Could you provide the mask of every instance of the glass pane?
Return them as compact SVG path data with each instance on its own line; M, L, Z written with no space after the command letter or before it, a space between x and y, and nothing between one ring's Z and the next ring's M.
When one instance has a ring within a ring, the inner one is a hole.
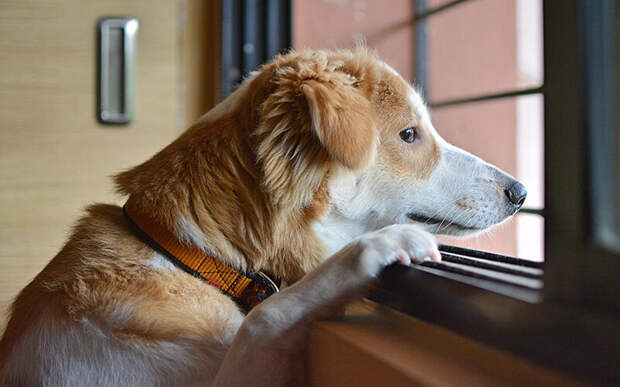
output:
M537 86L542 85L542 9L541 0L477 0L463 3L433 15L427 19L428 39L428 94L432 102L475 96Z
M448 141L474 154L495 165L514 176L526 186L529 194L523 207L538 208L544 207L544 200L543 100L541 94L514 98L504 99L439 108L432 112L433 123L440 134ZM472 248L496 252L502 254L537 260L543 260L543 238L542 217L520 215L495 228L488 233L471 239L440 238L441 242Z
M381 58L388 63L407 79L413 80L413 61L414 39L412 17L413 19L413 2L409 0L390 0L388 7L384 0L350 1L342 0L309 1L303 0L293 0L293 45L294 49L313 48L351 48L364 41L367 46L377 49Z
M516 216L517 230L517 256L524 259L539 261L544 261L544 218L538 215L524 214L519 214Z
M528 189L528 196L525 203L525 208L544 208L544 132L543 99L543 95L531 95L516 98L516 136L517 155L516 176Z

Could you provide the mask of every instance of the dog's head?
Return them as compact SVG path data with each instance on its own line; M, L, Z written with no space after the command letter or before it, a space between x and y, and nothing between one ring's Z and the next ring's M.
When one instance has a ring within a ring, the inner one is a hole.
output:
M420 95L395 71L366 50L351 52L309 52L280 58L273 70L273 82L277 85L262 106L263 129L259 154L265 165L280 168L288 163L316 163L331 159L337 166L331 168L327 185L330 199L327 213L320 222L323 227L333 227L356 234L396 223L416 223L431 232L453 235L467 235L480 232L507 219L522 206L526 193L524 186L499 169L443 140L433 126L427 109ZM289 180L283 181L281 170L267 171L267 183L294 185L313 177L301 175L301 170ZM310 151L310 157L305 159L299 155ZM313 148L318 143L322 149Z

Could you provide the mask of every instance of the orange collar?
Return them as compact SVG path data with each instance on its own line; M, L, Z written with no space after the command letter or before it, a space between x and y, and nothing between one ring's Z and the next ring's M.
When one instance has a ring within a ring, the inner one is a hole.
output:
M139 207L135 201L130 197L123 209L126 217L136 233L153 248L162 253L175 264L190 274L207 282L229 296L241 307L247 312L269 296L279 291L278 287L272 279L262 272L248 273L236 269L216 258L193 246L181 243L176 236L157 223L143 211Z

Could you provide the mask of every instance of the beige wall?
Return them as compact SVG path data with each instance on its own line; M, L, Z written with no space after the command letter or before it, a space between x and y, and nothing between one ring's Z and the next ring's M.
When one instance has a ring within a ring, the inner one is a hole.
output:
M176 137L187 124L202 114L215 99L214 70L219 60L213 47L219 37L215 2L154 0L14 0L0 0L0 316L9 302L59 250L84 207L95 202L122 203L122 199L114 194L111 175L145 160ZM96 23L99 18L110 15L138 17L139 22L135 106L135 120L128 126L103 126L96 121ZM0 331L4 319L0 318Z

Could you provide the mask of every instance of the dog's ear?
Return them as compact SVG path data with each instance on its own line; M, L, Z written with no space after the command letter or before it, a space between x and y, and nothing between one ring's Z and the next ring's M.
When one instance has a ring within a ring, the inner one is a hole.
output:
M336 72L326 79L317 78L304 80L299 87L307 102L312 125L312 129L330 156L349 168L357 170L367 167L374 156L376 137L374 117L370 102L355 85L355 80L349 75L342 72Z
M255 94L267 96L258 109L259 124L255 132L257 141L256 156L264 175L262 181L264 189L269 192L273 202L297 208L309 206L334 161L352 170L361 170L367 167L375 157L377 136L373 109L368 96L373 94L367 86L372 78L366 72L359 71L363 76L354 76L355 72L345 66L345 61L330 60L326 52L311 52L302 54L293 53L268 67L263 68L252 84L255 90L268 90Z

